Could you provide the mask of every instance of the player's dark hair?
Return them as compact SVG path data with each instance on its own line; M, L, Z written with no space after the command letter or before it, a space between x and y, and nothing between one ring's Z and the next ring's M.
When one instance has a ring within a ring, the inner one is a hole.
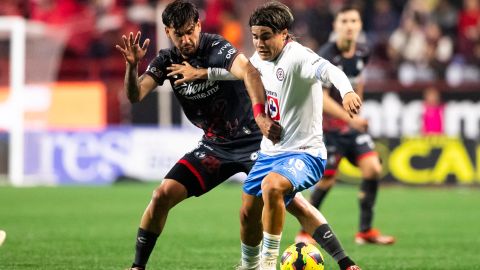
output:
M198 22L199 17L199 13L195 5L189 1L181 0L177 0L167 5L165 9L162 14L162 21L165 26L169 27L173 27L174 29L178 29L184 26L188 23L194 23Z
M273 1L265 4L259 7L254 11L250 17L249 22L249 27L256 26L263 26L270 27L275 34L285 29L289 29L293 22L294 18L290 9L285 5L279 2Z
M335 19L341 14L350 11L357 11L361 16L361 10L357 5L353 4L349 4L342 6L335 14Z

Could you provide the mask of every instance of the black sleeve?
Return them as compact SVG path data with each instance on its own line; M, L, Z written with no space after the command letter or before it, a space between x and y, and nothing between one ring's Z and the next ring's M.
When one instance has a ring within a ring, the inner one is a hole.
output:
M163 83L167 77L168 71L167 73L166 67L170 66L171 64L164 52L160 51L157 57L154 58L149 64L145 72L145 74L147 74L153 78L159 85L163 85Z
M209 55L208 60L208 67L215 67L222 68L230 70L236 56L238 56L239 52L232 44L219 35L215 35L210 42L208 54Z

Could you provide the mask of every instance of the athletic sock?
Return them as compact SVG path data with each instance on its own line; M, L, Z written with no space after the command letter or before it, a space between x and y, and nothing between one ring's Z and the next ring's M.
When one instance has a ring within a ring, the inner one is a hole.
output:
M360 211L360 224L359 228L361 232L365 232L372 228L372 224L374 212L374 207L377 194L378 188L379 183L377 179L364 179L361 184L360 191L359 201Z
M346 257L344 258L339 261L338 260L338 264L341 270L345 270L346 269L350 266L355 265L355 263L348 257Z
M347 257L339 241L334 233L328 224L322 224L314 231L313 237L328 254L334 259L338 262L343 259Z
M320 209L320 207L323 202L323 201L330 190L330 186L326 189L322 189L315 187L311 195L310 199L310 203L315 207L318 209Z
M159 234L154 233L146 231L141 228L140 227L137 234L136 243L136 249L135 260L132 267L140 267L144 269L148 261L150 255L156 243Z
M278 257L279 253L280 244L281 238L281 234L279 235L273 235L266 232L263 232L263 241L261 254L265 257L271 257L273 256Z
M255 246L249 246L245 244L242 241L241 246L241 252L242 250L241 259L241 265L244 267L249 269L258 267L260 260L260 251L262 244L260 243L259 245Z

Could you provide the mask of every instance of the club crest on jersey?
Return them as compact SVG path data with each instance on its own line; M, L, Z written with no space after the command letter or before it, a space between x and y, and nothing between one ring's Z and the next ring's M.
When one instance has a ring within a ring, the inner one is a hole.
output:
M280 120L280 116L278 99L274 97L270 96L268 96L268 107L271 119L276 121Z
M196 158L200 159L204 159L206 157L206 153L205 152L195 151L194 154Z
M282 68L278 68L276 72L277 79L280 81L283 81L284 77L285 77L285 73L283 69Z

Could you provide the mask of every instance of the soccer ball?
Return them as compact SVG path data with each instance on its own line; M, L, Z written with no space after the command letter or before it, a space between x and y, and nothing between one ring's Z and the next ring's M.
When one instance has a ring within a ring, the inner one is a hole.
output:
M287 248L282 255L281 260L281 270L324 270L324 262L323 257L321 253L315 246L311 244L306 244L302 242L291 245Z

